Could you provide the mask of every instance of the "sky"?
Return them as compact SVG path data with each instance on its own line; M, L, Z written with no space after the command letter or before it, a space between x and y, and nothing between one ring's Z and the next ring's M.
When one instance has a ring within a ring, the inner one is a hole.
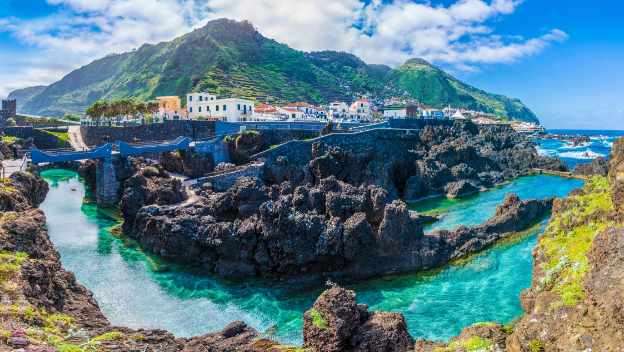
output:
M413 57L425 58L466 82L488 91L519 98L536 113L546 128L624 129L624 106L621 102L624 95L624 1L546 0L286 0L0 0L0 96L4 96L14 89L55 82L70 71L108 54L129 51L143 44L170 40L204 24L209 20L223 17L250 21L264 35L304 51L339 50L354 53L367 62L396 66Z

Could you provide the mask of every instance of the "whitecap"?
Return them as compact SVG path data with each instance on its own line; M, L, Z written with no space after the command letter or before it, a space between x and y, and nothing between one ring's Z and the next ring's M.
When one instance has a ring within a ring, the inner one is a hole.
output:
M563 158L575 159L586 160L590 160L594 159L598 157L606 157L606 155L589 150L585 151L571 151L559 153L559 156Z

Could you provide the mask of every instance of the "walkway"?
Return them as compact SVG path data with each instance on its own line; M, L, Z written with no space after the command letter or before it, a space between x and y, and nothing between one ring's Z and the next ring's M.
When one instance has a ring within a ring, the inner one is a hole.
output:
M83 140L82 135L80 130L80 126L69 126L68 129L69 140L71 145L74 150L79 151L83 151L88 150L88 146L86 144Z
M10 177L14 173L21 171L25 171L27 164L25 155L23 159L8 159L2 161L2 177L6 178Z

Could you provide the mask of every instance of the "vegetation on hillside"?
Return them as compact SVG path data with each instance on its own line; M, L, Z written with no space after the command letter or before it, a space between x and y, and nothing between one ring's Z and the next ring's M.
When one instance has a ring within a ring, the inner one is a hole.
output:
M554 292L559 296L559 300L555 302L555 306L573 306L585 298L585 293L583 287L584 278L589 268L588 254L595 236L610 226L614 225L609 214L614 210L611 195L611 187L606 177L593 177L581 191L570 196L559 204L545 232L540 238L537 249L545 255L541 265L544 274L536 291L547 290Z
M66 77L40 91L16 92L12 95L27 98L19 102L22 111L34 114L60 116L66 113L83 113L87 107L99 100L113 100L131 97L140 100L148 100L161 95L177 95L181 97L191 91L211 91L220 96L236 96L277 103L303 100L318 104L338 100L349 101L363 95L381 98L399 95L414 98L434 107L454 106L479 109L495 113L501 117L536 121L536 116L520 102L502 96L490 94L469 86L421 60L412 60L395 70L383 65L368 65L352 54L328 51L309 53L301 52L262 36L250 23L222 19L209 22L206 26L171 41L152 45L144 45L132 52L110 55L69 73Z

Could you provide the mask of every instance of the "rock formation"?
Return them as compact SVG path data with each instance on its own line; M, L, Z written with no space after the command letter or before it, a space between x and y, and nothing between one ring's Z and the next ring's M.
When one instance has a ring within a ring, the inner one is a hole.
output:
M511 232L522 230L539 220L550 208L551 201L521 201L516 197L509 197L493 218L481 226L423 234L423 223L432 220L409 210L404 202L392 199L384 189L374 186L355 187L332 176L319 181L318 185L292 186L288 181L278 185L266 186L257 178L242 177L227 192L215 192L209 189L203 190L196 202L182 205L159 205L143 196L137 197L131 195L144 193L145 187L136 182L128 181L122 205L127 233L149 251L178 262L200 266L203 270L227 277L261 276L274 277L316 276L327 275L361 278L384 274L432 268L485 247ZM151 193L162 194L161 188L154 188ZM140 208L135 204L151 204ZM144 180L145 176L137 175L137 179Z
M381 312L369 312L366 305L357 304L355 298L355 292L338 287L334 287L323 292L316 301L311 309L304 314L304 347L319 352L360 351L384 351L388 352L412 350L413 340L407 330L404 318L401 314Z
M280 183L286 179L294 185L313 183L330 176L353 185L375 185L386 189L392 197L412 200L434 194L448 194L452 196L462 196L527 173L534 168L564 171L565 167L558 159L539 156L533 143L507 126L477 126L469 122L457 122L451 126L425 126L421 131L413 130L409 132L382 131L328 138L298 149L277 151L266 155L265 178L266 183Z
M603 157L599 157L589 162L591 163L577 165L574 170L573 173L577 175L589 176L596 175L603 176L607 176L609 169L609 164L607 160Z
M162 153L160 157L160 163L165 170L184 175L191 178L197 178L205 175L213 171L215 166L211 154L201 154L188 151L179 151L177 152L172 152Z

